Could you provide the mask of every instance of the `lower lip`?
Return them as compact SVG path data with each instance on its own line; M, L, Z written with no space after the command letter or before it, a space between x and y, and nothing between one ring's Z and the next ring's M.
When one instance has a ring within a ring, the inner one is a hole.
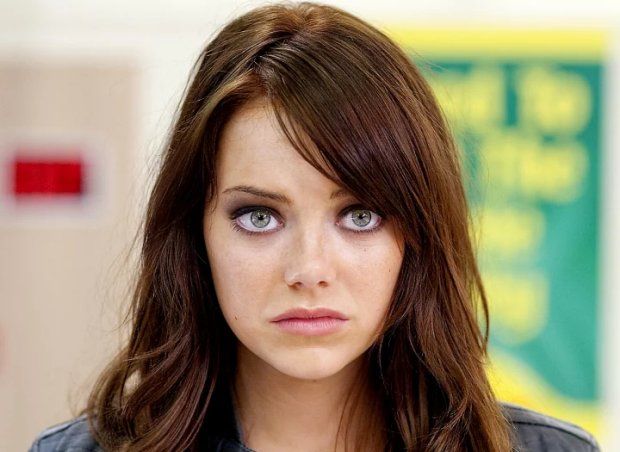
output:
M298 318L292 318L281 320L274 323L284 331L289 333L310 336L328 335L342 329L347 320L330 317L319 317L306 319Z

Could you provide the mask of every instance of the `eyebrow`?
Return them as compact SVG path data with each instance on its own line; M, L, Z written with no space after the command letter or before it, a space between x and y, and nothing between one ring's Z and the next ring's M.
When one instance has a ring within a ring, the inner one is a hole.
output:
M288 205L292 205L292 201L284 195L279 193L273 192L249 185L238 185L226 189L221 193L226 194L234 192L241 192L250 194L255 196L273 200L274 201ZM347 196L351 194L351 192L344 188L339 188L332 192L330 196L330 200Z

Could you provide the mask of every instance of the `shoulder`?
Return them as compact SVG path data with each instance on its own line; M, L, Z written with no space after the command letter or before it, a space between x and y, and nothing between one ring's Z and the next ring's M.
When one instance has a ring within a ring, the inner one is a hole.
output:
M90 431L86 414L69 421L47 428L38 435L31 446L28 452L52 452L59 451L88 452L103 451L94 439Z
M580 427L544 414L509 403L503 402L502 407L504 414L511 424L520 450L533 452L542 451L553 451L600 452L599 446L595 438L589 433Z
M515 434L519 450L528 452L549 451L600 452L599 446L595 438L583 429L573 424L515 405L504 402L501 408L512 426ZM73 452L98 452L102 451L90 432L87 417L84 415L74 419L48 428L39 434L30 448L30 452L52 452L69 450Z

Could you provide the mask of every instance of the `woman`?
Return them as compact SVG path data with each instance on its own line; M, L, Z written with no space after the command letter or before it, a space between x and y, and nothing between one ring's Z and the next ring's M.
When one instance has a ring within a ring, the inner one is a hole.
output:
M406 55L380 31L340 9L309 3L264 6L230 22L202 52L175 122L147 210L139 275L131 309L133 329L127 346L101 376L81 417L42 433L32 450L118 450L325 451L329 450L506 451L522 446L534 450L596 450L596 441L580 428L496 401L483 369L488 332L487 305L468 230L468 213L455 146L430 89ZM486 323L484 334L478 328L476 307L479 302Z

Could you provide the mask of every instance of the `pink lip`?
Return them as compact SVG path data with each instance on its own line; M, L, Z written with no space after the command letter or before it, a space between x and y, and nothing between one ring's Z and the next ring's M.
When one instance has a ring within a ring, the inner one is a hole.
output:
M289 333L310 336L316 336L330 334L335 332L342 328L348 319L345 315L337 311L321 308L316 310L298 309L290 310L274 318L272 321L282 330Z
M287 319L311 319L315 318L328 317L336 319L345 320L349 319L343 314L337 311L329 309L323 308L319 308L312 310L301 308L296 308L287 311L271 320L272 322L276 322Z

